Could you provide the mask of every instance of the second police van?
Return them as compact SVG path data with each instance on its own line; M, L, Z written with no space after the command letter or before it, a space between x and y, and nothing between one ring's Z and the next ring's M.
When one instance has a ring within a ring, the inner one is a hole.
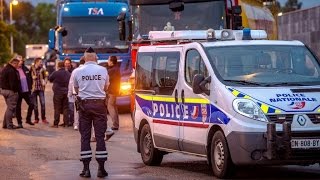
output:
M134 130L137 149L146 165L160 165L164 155L169 152L180 152L205 157L212 167L215 176L222 178L231 174L235 166L244 165L263 165L296 164L306 165L320 163L320 70L319 61L305 45L298 41L280 41L266 40L267 36L266 31L245 29L243 31L221 30L195 31L151 31L148 36L154 45L140 47L137 56L135 91ZM173 45L156 45L168 41L176 43Z

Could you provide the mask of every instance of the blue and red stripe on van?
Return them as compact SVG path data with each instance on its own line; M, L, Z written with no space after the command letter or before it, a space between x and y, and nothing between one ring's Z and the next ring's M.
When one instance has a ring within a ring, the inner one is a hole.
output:
M144 114L153 119L153 123L160 124L165 124L169 125L189 127L202 128L208 128L210 123L217 124L227 124L230 120L227 116L214 105L210 104L209 100L201 98L185 98L185 103L181 104L181 99L179 99L177 104L174 98L166 96L156 96L141 94L136 94L136 100L139 105L144 113Z

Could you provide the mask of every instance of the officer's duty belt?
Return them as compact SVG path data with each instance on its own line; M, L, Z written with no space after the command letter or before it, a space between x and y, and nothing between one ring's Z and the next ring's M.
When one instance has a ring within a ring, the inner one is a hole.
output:
M105 102L105 99L85 99L81 100L82 102L87 103L91 103L95 102L100 103L101 102Z

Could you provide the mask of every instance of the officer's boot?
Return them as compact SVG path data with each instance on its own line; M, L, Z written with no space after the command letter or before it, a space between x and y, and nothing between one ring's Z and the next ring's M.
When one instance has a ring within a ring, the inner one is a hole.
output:
M98 177L102 178L108 176L108 174L105 169L104 167L104 163L106 162L102 161L98 161L99 166L97 176Z
M90 161L86 160L84 160L83 163L84 166L82 171L79 175L82 177L86 177L87 178L91 177L90 171L89 167Z

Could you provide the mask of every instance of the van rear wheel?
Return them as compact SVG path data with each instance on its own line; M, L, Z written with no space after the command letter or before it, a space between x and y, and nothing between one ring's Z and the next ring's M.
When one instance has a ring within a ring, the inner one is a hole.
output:
M215 176L219 178L223 178L230 177L234 171L234 165L233 165L229 151L226 140L222 132L221 131L217 131L214 135L212 139L211 148L211 165Z
M152 136L150 128L151 127L147 124L145 124L142 129L141 131L140 140L140 146L141 156L144 163L145 164L151 166L157 166L161 164L163 157L163 153L154 147Z

